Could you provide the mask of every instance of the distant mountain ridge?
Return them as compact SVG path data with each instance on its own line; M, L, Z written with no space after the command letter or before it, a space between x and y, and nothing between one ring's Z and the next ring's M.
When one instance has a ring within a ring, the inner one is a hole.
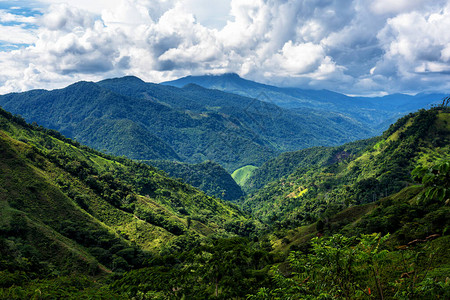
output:
M0 105L12 113L22 115L26 120L61 132L65 135L97 149L139 160L171 160L192 163L200 163L207 160L215 161L225 167L229 173L244 165L260 165L265 161L281 152L322 145L335 145L373 135L372 131L353 119L338 113L325 113L312 109L295 112L264 101L193 85L180 88L144 82L136 77L129 76L121 78L107 79L97 83L89 82L79 82L62 89L49 91L37 90L21 93L14 93L0 96Z
M296 88L285 88L263 84L247 80L234 73L228 73L221 75L188 76L175 80L161 83L161 84L179 87L185 86L189 84L196 84L206 88L215 89L250 97L276 104L281 107L298 111L305 108L312 108L331 112L343 113L350 117L359 121L380 133L401 116L417 110L421 108L429 108L431 104L439 103L442 98L447 95L439 93L421 93L414 96L403 94L394 94L381 97L352 97L339 93L327 90L311 90Z

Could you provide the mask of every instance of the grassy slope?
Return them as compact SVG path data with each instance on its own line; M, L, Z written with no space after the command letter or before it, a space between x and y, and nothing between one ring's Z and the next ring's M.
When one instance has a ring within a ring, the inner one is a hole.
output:
M34 247L43 261L47 261L55 265L60 270L79 269L83 272L87 272L90 263L95 264L102 260L99 251L111 255L105 260L111 268L111 260L118 257L113 255L112 248L123 249L136 246L144 250L155 250L185 235L205 236L219 232L226 233L222 228L226 221L246 220L238 209L220 200L207 196L190 186L164 176L157 170L143 164L137 164L128 160L106 156L67 140L50 135L44 130L38 130L2 111L0 118L0 167L1 231L6 237L17 236ZM20 224L11 224L11 220L21 220Z
M32 243L42 256L41 260L47 260L69 271L86 271L88 266L87 262L95 260L81 246L58 233L52 226L56 223L68 220L76 221L82 223L86 226L102 227L102 225L73 205L72 201L50 182L43 172L32 165L26 163L25 159L19 156L30 151L29 146L12 139L1 131L0 136L0 151L2 158L0 162L0 168L2 175L0 179L1 219L1 227L4 232L10 230L14 232L25 231L24 235L27 242Z
M242 188L248 192L253 192L263 187L268 183L281 178L286 177L295 172L302 172L313 166L317 167L329 165L339 161L346 160L356 155L364 150L369 145L379 138L376 137L371 139L358 141L334 147L315 147L292 152L286 152L265 162L262 166L250 174Z
M339 153L333 153L331 163L323 165L320 161L315 165L299 168L289 175L270 183L247 199L244 205L258 217L267 222L284 222L284 224L298 225L302 223L308 223L322 216L332 215L349 206L371 202L400 190L411 181L410 172L415 166L433 161L436 157L449 157L449 135L448 124L450 120L450 113L434 110L418 113L405 117L394 125L382 136L381 140L372 140L370 146L355 156L339 159ZM301 195L294 195L293 192L307 190Z
M226 170L218 164L210 161L206 161L199 164L191 164L169 161L141 161L167 172L169 176L182 179L185 182L203 191L208 195L227 200L236 200L242 197L243 193L241 189Z
M239 186L243 187L246 186L246 183L251 176L253 172L258 169L258 167L250 165L247 165L236 170L232 173L232 177L236 182Z

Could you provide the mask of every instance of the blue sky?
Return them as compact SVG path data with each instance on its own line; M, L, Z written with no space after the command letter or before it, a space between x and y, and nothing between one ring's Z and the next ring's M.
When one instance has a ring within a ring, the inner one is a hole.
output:
M95 80L126 75L135 75L146 81L158 82L188 75L215 74L234 72L248 79L276 85L316 89L328 89L352 95L381 95L400 92L411 94L430 91L450 92L450 0L444 0L256 0L216 0L212 6L209 0L55 0L19 1L0 1L0 93L42 88L59 88L80 80Z

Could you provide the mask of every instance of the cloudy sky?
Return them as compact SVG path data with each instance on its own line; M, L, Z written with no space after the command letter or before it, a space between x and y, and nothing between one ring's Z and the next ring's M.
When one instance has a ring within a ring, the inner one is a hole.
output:
M426 91L450 92L450 0L200 0L78 0L0 1L0 94L38 88L53 89L81 80L96 80L127 75L135 75L148 82L160 82L188 75L215 74L234 72L247 79L284 86L318 89L328 89L353 95L379 95L398 92L415 93Z

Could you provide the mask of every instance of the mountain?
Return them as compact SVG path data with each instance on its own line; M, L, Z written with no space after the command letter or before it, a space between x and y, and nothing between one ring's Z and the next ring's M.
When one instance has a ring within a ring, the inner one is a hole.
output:
M216 112L229 118L230 124L234 127L241 125L253 131L253 139L267 141L265 145L278 151L295 148L306 145L330 143L334 144L343 139L349 139L343 133L344 131L356 138L369 136L373 133L354 120L337 113L316 111L311 109L295 112L281 108L262 99L244 97L216 90L207 89L195 84L188 84L180 89L169 86L146 83L134 77L125 77L127 78L110 79L99 82L99 85L117 93L128 96L138 98L156 99L176 108L198 113L211 112ZM124 79L127 83L123 84Z
M264 187L253 192L244 202L244 208L253 215L264 222L272 223L277 222L301 225L338 212L348 207L369 203L399 191L411 183L411 172L415 167L428 164L439 157L448 159L450 151L450 114L446 110L435 109L426 111L422 110L404 117L391 126L381 137L330 148L319 148L303 150L292 153L286 153L277 158L270 160L253 173L247 181L248 189Z
M191 236L199 238L218 233L227 235L225 227L234 222L248 220L237 208L222 200L208 196L193 187L170 178L158 170L145 164L103 154L65 138L58 132L27 124L24 120L0 109L0 215L0 238L1 268L7 267L12 270L69 274L73 272L96 274L120 270L124 271L142 264L149 258L150 252L156 253L166 246Z
M171 177L181 179L185 182L203 191L208 195L222 199L231 201L240 199L244 194L239 186L225 169L218 164L210 161L206 161L199 164L188 164L179 162L167 161L145 161L146 163L164 171Z
M260 167L255 169L248 177L241 187L250 192L258 190L262 188L268 183L290 175L295 171L298 173L307 171L312 166L321 166L331 164L337 161L353 157L365 149L379 139L379 137L375 137L367 140L362 140L335 147L317 147L309 148L293 152L285 152L276 157L269 160Z
M164 172L146 164L98 152L41 126L27 124L23 118L0 110L0 299L241 299L303 298L332 299L398 298L445 299L449 297L448 280L450 265L448 229L449 225L450 169L449 154L450 112L443 107L407 115L393 125L380 137L336 147L318 147L284 155L261 166L261 181L251 179L259 169L245 167L235 175L244 186L248 182L263 183L271 177L280 178L251 193L243 203L249 211L266 223L262 224L240 210L236 205L211 197L184 183L167 177ZM206 171L216 167L205 163Z
M378 133L384 130L399 117L422 108L429 108L431 104L437 104L447 95L435 93L421 93L414 96L402 94L396 94L379 97L351 97L338 93L327 90L309 90L297 88L283 88L259 83L244 79L233 73L219 75L189 76L172 81L161 83L167 85L181 87L191 84L199 85L211 89L215 89L250 97L278 105L278 106L300 112L307 108L314 109L325 112L333 112L343 114L373 129Z
M353 119L337 113L325 113L309 109L295 112L281 108L273 104L241 96L191 85L182 88L146 83L135 77L130 76L97 82L79 82L62 89L50 91L36 90L23 93L14 93L0 96L0 105L15 114L20 114L29 122L34 122L45 127L57 130L66 136L99 150L106 150L115 155L124 155L132 159L149 160L171 160L192 163L200 163L206 160L212 160L224 166L230 173L240 167L247 165L258 165L281 152L321 145L335 145L369 136L373 132Z

